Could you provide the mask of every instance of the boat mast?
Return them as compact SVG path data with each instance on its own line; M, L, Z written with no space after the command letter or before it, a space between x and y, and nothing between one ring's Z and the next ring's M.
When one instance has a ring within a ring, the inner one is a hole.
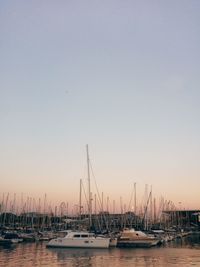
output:
M137 205L136 198L137 197L136 194L136 183L134 183L134 212L136 217L136 209Z
M89 225L90 229L92 225L91 215L92 211L91 210L91 195L90 180L90 166L89 157L89 153L88 144L86 145L87 159L87 164L88 180L88 205L89 221Z
M80 189L79 202L79 212L80 218L81 220L82 206L82 179L80 179Z

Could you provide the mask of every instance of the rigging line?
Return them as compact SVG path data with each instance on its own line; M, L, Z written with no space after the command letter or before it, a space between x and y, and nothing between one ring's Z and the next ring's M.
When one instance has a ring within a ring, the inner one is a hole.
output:
M84 194L86 200L87 206L89 206L89 202L87 197L86 194L85 187L84 189L84 184L82 182L82 186Z
M94 180L97 193L98 199L97 197L97 201L99 200L100 205L100 209L102 210L103 213L103 200L101 201L100 195L97 184L94 173L91 162L90 158L89 161L89 166L91 170L92 175ZM104 219L106 223L106 227L108 231L108 225L105 214L104 213L102 214Z
M91 172L91 177L92 175L95 182L95 185L98 196L97 194L97 203L98 207L102 210L102 206L99 192L97 188L97 184L94 176L94 172L91 165L91 161L89 157L89 165ZM84 184L82 182L85 197L87 202L87 205L89 205L88 198L86 196L86 192L84 188ZM84 168L84 172L86 173L86 168Z
M100 205L101 210L103 207L102 208L102 203L100 195L97 184L93 169L92 167L91 160L89 160L91 171L95 184L96 191L97 191L98 198Z
M129 212L131 209L131 204L134 192L134 188L133 187L131 194L130 203L129 201L128 210Z
M147 215L147 211L149 202L152 192L150 191L147 201L146 208L145 206L144 216L143 221L146 215Z

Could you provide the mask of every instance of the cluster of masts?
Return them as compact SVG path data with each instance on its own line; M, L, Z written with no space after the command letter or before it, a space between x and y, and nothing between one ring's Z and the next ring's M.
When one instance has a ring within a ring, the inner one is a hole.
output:
M70 206L67 202L62 202L57 206L53 206L47 199L46 193L44 197L45 198L37 200L28 196L25 201L22 194L20 203L15 193L13 196L8 193L3 195L0 201L0 226L10 225L16 222L22 226L31 225L38 225L38 229L46 225L59 224L64 223L63 227L70 222L77 221L78 223L85 220L90 227L96 223L96 226L102 228L109 228L108 225L112 228L116 226L116 228L128 226L127 225L146 230L151 228L154 225L167 225L168 221L167 214L162 211L175 211L176 209L171 201L167 201L162 197L159 201L159 205L156 205L156 198L152 199L152 191L149 193L144 202L139 205L137 204L136 209L131 209L132 205L131 202L134 198L134 194L127 205L123 203L122 197L119 198L120 208L116 209L116 201L114 200L110 203L109 197L104 197L102 192L100 200L95 194L93 199L91 194L90 210L88 207L88 199L83 203L80 189L79 203L76 205ZM133 193L136 189L136 184L134 184ZM179 221L174 217L173 221ZM171 222L171 226L177 223ZM80 184L80 188L82 187L82 181Z
M80 184L79 203L75 205L70 206L68 202L61 202L60 205L54 206L49 202L47 201L47 197L46 193L42 201L40 197L38 200L31 197L27 197L25 201L23 196L25 195L21 194L21 200L19 200L15 192L13 197L8 193L3 193L0 202L0 215L4 213L12 213L18 215L31 213L44 214L51 216L56 216L81 217L87 213L90 227L92 224L92 216L99 213L120 214L125 214L129 212L134 213L134 215L140 217L145 223L147 226L150 223L156 223L162 220L163 213L161 212L164 210L175 210L176 208L172 201L168 201L161 197L159 201L159 206L156 205L157 202L155 196L153 199L152 185L148 191L148 185L145 185L145 192L143 200L140 205L138 205L137 194L137 187L136 183L133 184L133 188L130 199L128 205L123 203L122 196L119 200L119 205L117 205L115 200L110 202L109 196L105 197L103 193L100 194L95 180L96 194L92 195L91 188L91 177L90 172L91 164L89 156L88 144L86 147L87 159L87 176L88 188L86 191L83 185L83 181L81 179ZM83 202L83 192L85 197ZM116 207L118 206L118 210Z
M104 197L103 192L101 195L100 201L96 194L91 199L91 206L89 211L88 207L87 199L85 204L79 201L79 204L70 205L69 202L62 201L57 205L53 205L50 200L48 202L46 193L45 196L37 199L32 197L27 196L26 198L24 194L22 194L19 197L15 192L13 195L10 193L3 193L0 197L0 214L5 212L9 212L18 215L24 213L29 213L33 212L43 214L52 214L55 216L65 216L63 215L76 216L84 214L91 210L91 214L96 214L104 212L112 214L122 214L128 212L132 212L139 216L145 213L151 214L151 218L159 218L161 215L163 210L168 211L177 210L173 202L165 200L164 197L160 197L158 208L156 204L158 199L154 198L151 200L147 200L146 204L138 204L136 210L130 204L123 203L123 199L124 198L120 197L118 203L114 200L110 201L109 195Z

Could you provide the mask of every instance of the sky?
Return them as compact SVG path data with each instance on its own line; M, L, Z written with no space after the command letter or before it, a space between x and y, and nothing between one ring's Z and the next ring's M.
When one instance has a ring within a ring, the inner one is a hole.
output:
M99 192L118 202L121 196L125 204L129 202L133 185L137 184L139 194L143 195L147 184L153 188L153 193L157 198L161 196L184 208L200 208L200 164L200 104L200 16L200 2L196 0L143 1L117 0L98 1L46 0L13 0L9 1L4 0L0 2L0 178L0 200L6 193L29 196L37 198L47 196L51 203L68 202L73 204L78 203L79 191L79 180L82 179L87 189L86 143L89 145L89 153L95 178L97 182ZM92 177L92 190L95 195L95 183Z

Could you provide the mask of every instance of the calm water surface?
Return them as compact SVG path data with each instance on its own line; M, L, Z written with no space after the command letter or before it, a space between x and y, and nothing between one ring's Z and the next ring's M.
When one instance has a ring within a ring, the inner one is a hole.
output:
M167 244L166 246L157 247L145 249L137 249L133 248L129 249L126 248L122 249L117 248L107 249L60 249L46 248L46 243L23 243L8 247L0 247L0 266L11 267L51 266L53 267L57 266L80 267L97 267L102 266L107 267L112 266L110 267L144 266L149 267L172 266L200 266L200 235L193 235Z

